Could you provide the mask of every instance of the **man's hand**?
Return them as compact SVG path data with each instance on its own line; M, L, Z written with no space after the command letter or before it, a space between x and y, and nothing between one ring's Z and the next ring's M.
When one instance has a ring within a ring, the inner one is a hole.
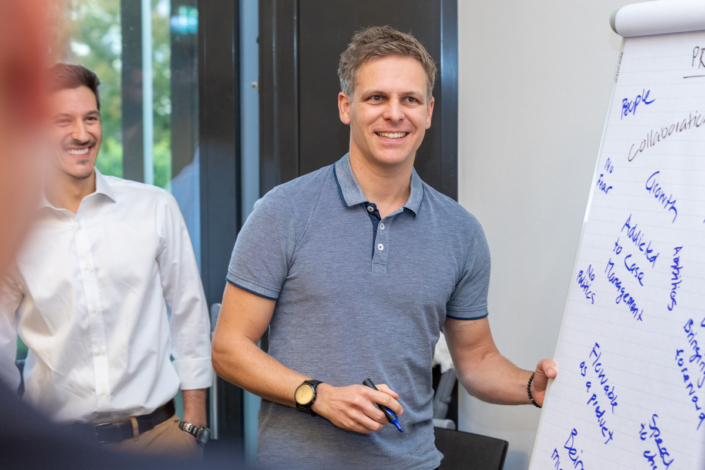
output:
M557 368L554 361L547 359L543 359L538 364L535 371L533 381L531 385L531 392L534 399L539 406L543 406L544 401L549 378L555 378L557 374Z
M380 430L385 425L389 423L383 412L374 405L379 404L385 406L391 410L398 416L403 415L403 409L397 400L399 396L387 386L383 384L377 386L379 392L363 385L352 385L344 387L335 387L321 382L317 387L317 397L312 407L313 411L327 419L340 428L366 434Z
M214 368L221 377L267 400L295 408L295 390L303 382L312 378L289 369L259 348L257 344L271 322L276 302L259 296L228 283L225 289L220 316L214 334L212 355ZM397 401L398 395L384 385L378 385L380 392L359 384L346 387L335 387L321 382L316 388L317 397L312 407L313 411L340 428L366 434L380 429L389 422L375 404L385 405L399 416L404 410Z

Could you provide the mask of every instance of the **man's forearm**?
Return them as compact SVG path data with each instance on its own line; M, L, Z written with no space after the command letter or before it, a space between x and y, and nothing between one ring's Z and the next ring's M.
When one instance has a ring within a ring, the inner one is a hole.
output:
M468 393L484 401L496 404L513 405L526 404L530 403L527 391L527 385L532 373L519 368L499 353L495 352L487 355L471 367L465 367L465 370L457 370L459 380Z
M219 376L267 400L289 406L295 406L294 392L302 382L310 378L289 369L257 347L250 339L244 338L238 341L230 339L225 347L221 341L214 341L212 358L214 367ZM317 386L317 397L311 409L320 416L329 420L336 426L348 430L366 434L379 430L389 422L374 404L382 404L393 410L398 415L403 414L403 408L395 399L399 396L384 384L378 384L380 392L358 384L338 387L323 383Z
M192 390L182 390L182 394L184 409L184 415L183 420L194 425L202 427L207 426L206 401L206 397L207 389L196 389Z
M270 401L289 406L295 406L294 392L301 383L309 378L286 367L278 361L263 351L255 344L247 338L236 340L230 340L226 347L221 348L222 344L215 342L212 356L214 369L219 376L232 383L252 393Z

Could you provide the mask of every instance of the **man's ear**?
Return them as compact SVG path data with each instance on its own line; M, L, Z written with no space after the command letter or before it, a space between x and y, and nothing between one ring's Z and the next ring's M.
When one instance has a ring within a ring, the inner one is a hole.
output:
M428 129L431 127L432 117L435 102L435 98L432 97L428 105L427 110L427 114L426 129Z
M338 96L338 100L339 116L342 123L346 125L349 125L351 121L350 117L350 113L351 101L345 93L341 91Z

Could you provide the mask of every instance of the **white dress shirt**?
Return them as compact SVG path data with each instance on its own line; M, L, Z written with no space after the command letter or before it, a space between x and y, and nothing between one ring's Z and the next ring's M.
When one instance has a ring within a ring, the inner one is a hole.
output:
M56 422L101 422L149 413L173 398L179 390L208 388L212 381L209 316L203 290L191 243L176 201L168 192L153 186L102 175L96 170L96 192L84 198L76 214L64 209L57 209L45 200L39 209L37 221L17 259L16 269L2 285L0 295L0 377L16 388L21 380L14 363L17 333L29 348L24 374L26 399Z

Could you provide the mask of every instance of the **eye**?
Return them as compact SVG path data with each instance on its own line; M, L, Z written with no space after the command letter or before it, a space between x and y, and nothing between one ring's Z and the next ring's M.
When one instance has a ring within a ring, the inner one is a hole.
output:
M369 99L373 101L381 101L382 99L383 98L379 95L372 95Z
M408 102L413 103L417 103L420 101L413 97L407 97Z

